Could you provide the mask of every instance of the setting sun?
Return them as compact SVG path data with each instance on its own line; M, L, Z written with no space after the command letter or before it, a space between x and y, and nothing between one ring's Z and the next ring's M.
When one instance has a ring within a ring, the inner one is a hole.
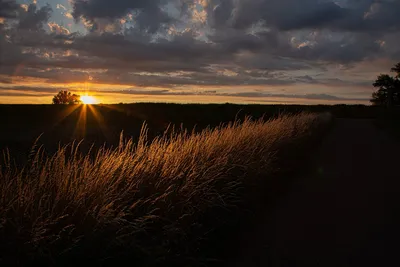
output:
M81 96L80 99L81 100L83 104L94 104L96 103L96 99L92 96L84 95L86 96Z

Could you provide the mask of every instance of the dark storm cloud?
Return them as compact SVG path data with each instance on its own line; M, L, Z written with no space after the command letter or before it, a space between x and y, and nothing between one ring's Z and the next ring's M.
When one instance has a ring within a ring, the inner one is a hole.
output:
M313 45L307 45L285 52L285 54L291 57L301 59L305 59L314 61L318 60L322 60L326 62L348 63L361 61L369 57L372 58L383 54L382 48L375 38L373 38L369 35L361 33L357 34L347 34L348 38L342 38L339 40L323 39L325 38L320 39Z
M213 28L218 28L227 25L232 16L233 11L235 7L233 1L234 0L211 0L208 6L207 11L209 17L210 23L211 24Z
M230 6L224 10L224 14L232 14L232 26L241 29L246 29L254 23L261 20L265 22L269 27L274 27L282 31L308 29L326 29L357 32L362 31L391 31L399 29L400 15L399 17L400 2L395 0L391 0L373 1L375 0L341 1L346 3L342 6L333 1L305 0L300 1L296 0L246 0L239 1L239 5L235 8ZM213 16L217 17L218 15L215 9ZM222 22L216 18L215 21Z
M332 2L323 2L316 0L304 0L300 1L296 0L275 0L253 1L240 1L235 16L233 24L234 28L244 29L250 26L256 21L261 20L265 21L267 25L270 25L281 30L291 30L309 28L320 28L331 24L347 15L346 10Z
M18 5L17 11L18 15L18 22L14 27L16 28L0 28L0 74L9 72L14 74L14 70L10 70L10 66L15 68L15 67L24 62L36 62L37 56L33 53L23 52L23 48L28 49L35 50L41 49L41 44L47 40L53 39L44 31L43 27L48 21L51 15L52 10L50 6L46 5L38 9L36 4L30 4L27 10L25 10ZM24 44L34 41L34 45Z
M385 0L379 1L366 0L362 1L349 1L349 8L347 8L347 16L333 25L332 28L343 31L364 32L368 32L376 34L397 31L400 29L400 18L399 14L400 10L400 2L396 0Z
M168 40L158 38L158 42L150 42L148 35L141 35L134 31L125 30L122 34L89 35L72 39L72 43L68 45L52 40L46 44L66 49L74 49L84 54L110 59L110 64L122 62L121 67L132 67L132 70L138 70L133 66L142 65L148 72L153 66L159 71L163 66L167 69L169 64L171 70L175 69L190 70L201 69L208 64L225 62L235 60L235 54L244 51L249 51L255 54L253 63L245 59L246 67L251 68L260 65L258 58L272 55L276 57L289 57L300 60L320 60L343 63L361 61L368 55L378 55L382 52L380 46L376 41L381 36L373 36L368 33L343 33L344 38L336 41L329 37L329 32L318 37L313 45L305 45L298 48L291 46L290 41L291 33L282 32L277 29L272 28L267 32L261 32L254 34L228 27L213 34L208 34L208 38L212 43L196 40L194 35L190 31L184 34L174 36ZM215 24L223 24L233 18L239 21L241 16L247 15L250 24L254 24L260 16L262 8L268 9L270 13L274 13L275 19L270 18L272 27L276 21L276 27L290 24L285 16L279 16L275 14L280 1L287 6L286 11L278 12L296 12L292 10L299 10L298 1L289 0L277 1L263 1L247 0L239 3L249 3L249 8L243 11L240 5L234 9L233 2L229 0L214 1L217 5L213 7L211 3L208 8L215 18ZM147 2L141 1L113 1L108 7L111 11L102 13L106 6L105 1L93 1L77 1L75 4L81 15L86 14L89 18L109 16L114 17L119 16L134 8L140 8L142 13L150 12L154 7L159 5L160 1ZM300 4L304 7L315 6L307 11L295 11L307 13L302 14L292 13L288 18L303 20L306 16L308 22L302 23L298 22L294 23L299 28L314 24L320 28L328 27L328 23L319 20L323 17L314 16L315 10L325 10L341 8L335 4L320 4L312 0L308 0ZM44 7L35 12L26 12L34 15L21 19L20 25L39 25L48 18L49 10ZM37 45L34 38L25 38L20 45L45 46L45 38L37 38ZM375 11L370 11L371 15L367 16L371 20L377 17L382 17L379 12L387 10L382 8ZM360 15L371 9L369 5L365 5L363 10L359 11ZM271 68L276 67L269 62L264 63ZM323 19L329 21L328 15L324 13ZM91 64L83 60L82 64ZM128 62L135 60L135 64ZM24 21L33 21L28 24ZM261 8L255 10L255 6ZM395 18L386 20L397 20Z
M239 50L243 48L258 49L263 48L268 50L268 54L287 56L300 59L315 60L344 63L355 62L376 56L382 56L382 48L376 41L385 37L386 33L399 32L400 26L400 1L375 1L369 0L347 1L341 6L331 1L307 0L302 1L292 0L264 0L258 1L254 0L240 1L236 7L232 5L233 1L227 0L212 0L213 5L209 6L210 22L217 30L217 34L210 37L213 41L229 43L231 49ZM288 42L289 37L282 41L285 36L292 35L303 31L326 32L312 45L305 45L299 49L293 49ZM257 23L261 23L269 29L268 33L257 34L258 40L243 39L243 32ZM330 37L331 33L341 33L344 38L339 39ZM237 29L236 34L228 36L227 32L233 32L232 29Z
M129 36L117 34L88 35L82 38L77 39L71 46L75 49L84 51L100 57L122 59L126 61L169 61L172 65L176 62L182 62L196 59L200 61L213 58L218 57L218 52L210 45L204 42L196 40L188 32L187 34L176 36L169 40L160 39L158 42L143 42L140 40L128 40Z
M74 10L73 15L77 18L83 16L90 19L99 18L119 18L125 16L129 12L136 10L143 9L144 12L153 11L159 8L160 1L156 0L115 0L111 2L108 0L75 0L73 5Z
M20 9L19 21L18 25L18 29L34 31L38 31L42 30L43 26L43 24L48 22L50 17L51 17L52 9L48 4L38 9L36 4L30 4L27 11L25 12Z
M114 0L111 2L108 0L75 0L73 3L73 15L75 19L83 18L90 21L96 25L96 19L108 19L111 21L115 19L121 18L132 12L136 14L136 21L140 27L152 33L156 32L163 23L168 23L172 21L172 18L162 9L162 5L168 2L164 0Z
M128 35L118 34L89 34L84 36L58 35L54 35L34 34L26 33L24 38L20 38L14 41L18 46L41 47L41 52L26 54L24 59L18 60L14 55L8 60L3 60L4 65L18 64L23 61L24 65L31 66L73 68L120 69L128 69L132 71L154 71L158 72L173 71L202 71L212 63L216 62L231 61L230 54L225 52L221 49L201 41L195 40L189 33L180 36L176 36L171 40L162 40L150 43L145 40L136 39L132 38ZM51 49L56 49L60 52L67 50L71 50L79 53L79 56L57 57L50 59L39 58L40 55Z
M19 6L17 5L15 0L0 0L0 18L15 18L17 15L17 11Z

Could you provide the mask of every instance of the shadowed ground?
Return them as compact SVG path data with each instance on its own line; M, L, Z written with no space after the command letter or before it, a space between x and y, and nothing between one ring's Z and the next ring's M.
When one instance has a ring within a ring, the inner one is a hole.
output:
M247 233L243 244L245 248L235 266L390 266L400 266L399 224L400 174L400 143L375 127L372 120L362 120L340 119L320 147L315 160L312 174L305 179L300 179L292 188L290 193L279 200L272 212L268 211L263 224Z

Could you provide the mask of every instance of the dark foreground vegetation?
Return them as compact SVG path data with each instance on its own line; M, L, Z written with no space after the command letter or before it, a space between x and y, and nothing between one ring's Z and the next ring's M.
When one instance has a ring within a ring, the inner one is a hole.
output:
M202 106L162 105L144 104L139 105L95 106L1 106L5 127L2 132L2 147L10 147L4 150L0 164L0 265L23 266L37 264L44 266L97 265L182 266L221 264L223 252L235 238L243 217L249 217L252 205L279 179L286 179L289 173L296 170L297 158L304 155L307 149L329 123L330 116L326 114L299 113L297 107L284 116L279 108L268 114L268 109L274 107L220 105ZM70 143L74 138L88 139L82 143ZM41 139L32 146L33 139L42 133ZM190 129L197 125L195 130L185 130L181 123ZM32 149L22 152L30 142ZM254 119L243 119L253 113ZM147 121L148 126L143 128L142 121ZM124 129L124 137L119 136Z
M137 104L104 106L24 106L0 106L4 127L1 136L1 144L4 149L0 165L0 265L23 265L62 266L78 265L103 266L134 265L141 266L218 266L237 249L236 235L254 215L261 199L275 194L279 185L287 183L305 164L313 147L329 125L331 117L327 111L338 117L365 118L378 118L386 114L386 108L358 106L317 106L203 105ZM82 143L71 141L86 138ZM29 149L40 134L41 138ZM145 120L148 126L141 127ZM245 119L250 114L253 119Z
M378 118L380 119L375 120L375 125L380 129L388 133L397 139L400 139L400 112L396 111L392 112L388 112L388 114L384 117Z

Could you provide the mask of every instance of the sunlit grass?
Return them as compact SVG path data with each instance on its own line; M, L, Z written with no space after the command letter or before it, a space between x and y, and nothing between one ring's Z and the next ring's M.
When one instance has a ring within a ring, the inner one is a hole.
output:
M294 116L284 116L267 122L247 120L196 133L184 132L173 132L150 141L146 139L147 130L145 126L137 143L122 137L119 146L113 149L99 148L86 155L78 153L79 142L60 148L53 156L47 157L40 148L34 147L28 163L22 168L13 167L12 158L6 150L3 154L0 169L0 239L4 244L4 249L0 251L0 259L9 264L19 262L55 264L77 263L83 258L98 264L104 262L113 263L126 258L136 261L131 264L163 262L167 257L176 257L183 260L187 255L196 250L196 244L206 238L213 229L220 226L221 220L215 220L211 226L201 220L215 213L216 219L222 210L228 210L246 197L242 192L243 188L264 183L285 158L278 158L279 150L291 148L296 154L297 145L313 135L330 118L313 114L303 114Z

